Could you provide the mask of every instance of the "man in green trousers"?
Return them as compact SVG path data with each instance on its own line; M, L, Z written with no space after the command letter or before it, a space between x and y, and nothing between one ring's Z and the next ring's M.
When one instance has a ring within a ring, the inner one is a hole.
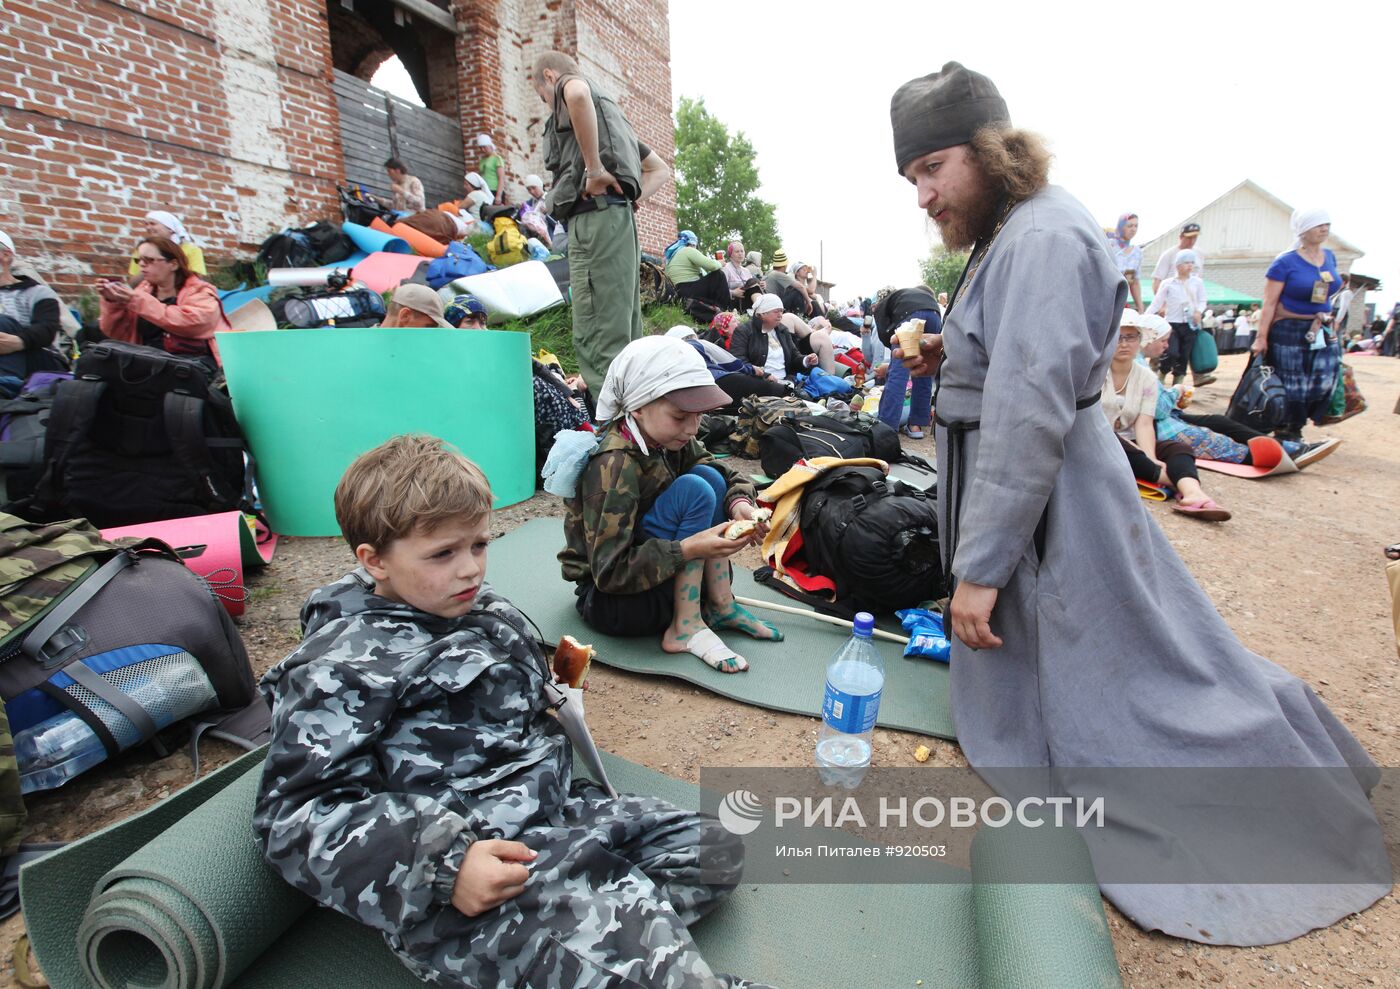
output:
M652 195L669 177L669 168L652 150L639 141L615 100L582 75L574 58L554 50L536 57L532 77L535 90L552 112L545 125L545 163L554 177L545 210L566 226L569 237L568 254L573 313L573 339L582 376L594 396L600 391L609 364L627 343L642 336L639 272L640 254L635 217L635 205Z

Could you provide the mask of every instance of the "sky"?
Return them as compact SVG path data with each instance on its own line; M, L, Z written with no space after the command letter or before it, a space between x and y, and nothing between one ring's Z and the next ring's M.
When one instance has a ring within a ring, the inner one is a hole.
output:
M783 246L791 259L818 265L823 277L834 282L834 302L872 293L881 285L917 283L920 261L938 240L908 184L895 170L888 112L890 95L904 82L955 60L992 78L1006 101L1014 123L1045 135L1056 156L1050 179L1076 195L1105 227L1127 210L1140 215L1141 245L1248 178L1294 207L1320 206L1331 211L1333 232L1365 251L1353 270L1381 279L1383 288L1367 296L1380 313L1400 299L1400 126L1400 79L1391 47L1400 36L1400 4L1370 0L1334 7L1283 0L1180 5L1085 2L916 3L865 0L828 15L829 0L805 4L753 2L719 5L673 0L670 5L673 98L698 97L731 132L744 131L755 148L763 198L775 203ZM392 59L374 83L417 101L406 72Z
M677 1L670 4L673 97L703 97L711 114L753 142L764 197L776 205L780 232L788 257L819 264L839 302L887 284L912 284L936 234L917 205L912 186L895 171L888 101L900 84L955 60L992 78L1006 101L1014 124L1044 134L1056 156L1050 179L1073 193L1108 227L1126 210L1140 214L1140 245L1248 178L1294 207L1321 206L1331 211L1333 231L1366 252L1353 269L1383 280L1383 289L1368 296L1381 310L1400 299L1400 197L1393 188L1400 170L1400 80L1391 46L1400 35L1400 5L1370 1L1345 5L1239 2L1188 5L1099 3L902 3L868 0L852 5L770 3L712 4Z

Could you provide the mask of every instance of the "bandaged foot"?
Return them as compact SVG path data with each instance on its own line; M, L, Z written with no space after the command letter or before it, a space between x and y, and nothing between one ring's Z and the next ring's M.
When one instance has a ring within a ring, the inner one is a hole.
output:
M755 639L765 641L783 641L783 633L774 625L758 618L732 598L728 605L721 608L707 607L704 612L705 623L711 628L737 630Z
M712 668L724 673L735 673L747 671L749 667L747 661L725 645L709 627L684 637L672 637L669 633L663 639L662 648L669 653L689 652Z

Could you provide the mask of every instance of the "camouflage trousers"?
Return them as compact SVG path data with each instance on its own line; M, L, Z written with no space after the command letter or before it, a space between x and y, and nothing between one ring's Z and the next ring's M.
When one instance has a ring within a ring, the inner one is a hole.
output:
M729 896L741 876L743 844L712 819L652 797L624 795L615 800L590 781L575 780L558 825L532 825L515 838L539 854L530 865L530 876L521 895L482 915L470 919L450 906L390 942L400 956L422 979L443 986L536 989L737 989L755 984L712 972L696 947L687 928Z

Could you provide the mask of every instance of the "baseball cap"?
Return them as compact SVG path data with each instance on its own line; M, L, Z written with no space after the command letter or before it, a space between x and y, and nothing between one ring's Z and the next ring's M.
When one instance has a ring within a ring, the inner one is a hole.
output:
M445 328L455 328L444 317L443 302L436 292L428 286L414 283L405 283L395 289L392 296L392 303L401 307L413 310L431 318L436 325Z
M1191 222L1184 225L1181 229L1181 235L1184 236L1192 234L1199 234L1201 228L1199 224L1194 222Z
M666 393L665 397L682 411L692 413L712 411L730 404L731 400L730 396L714 384L706 386L696 386L678 389Z

